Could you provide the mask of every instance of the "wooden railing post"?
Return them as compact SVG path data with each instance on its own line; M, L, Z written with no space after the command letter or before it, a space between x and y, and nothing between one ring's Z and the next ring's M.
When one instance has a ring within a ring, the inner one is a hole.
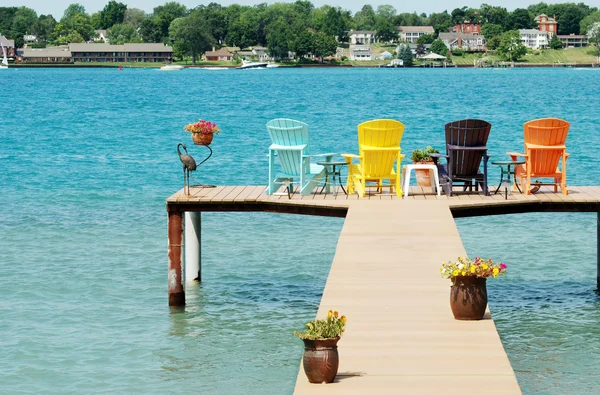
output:
M185 306L185 295L182 278L182 239L183 229L182 212L170 211L168 214L168 284L169 306Z

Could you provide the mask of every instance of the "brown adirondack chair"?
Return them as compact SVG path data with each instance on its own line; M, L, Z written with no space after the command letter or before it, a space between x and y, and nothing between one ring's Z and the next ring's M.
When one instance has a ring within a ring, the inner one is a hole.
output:
M568 190L566 184L566 163L568 156L565 144L570 125L567 121L555 118L547 118L528 121L524 125L525 154L510 152L506 152L515 160L525 158L526 164L515 166L515 174L526 194L531 194L531 179L546 178L554 179L552 183L536 183L536 185L554 185L554 193L558 192L559 183L563 195L568 195ZM563 164L559 167L561 160Z
M475 119L466 119L445 124L446 155L436 154L431 155L438 168L440 183L446 195L451 196L454 185L463 185L463 190L470 189L475 186L476 191L480 185L485 195L489 195L487 176L488 149L486 145L492 125L486 121ZM439 158L446 158L446 164L439 163ZM480 166L483 161L483 172L480 171Z

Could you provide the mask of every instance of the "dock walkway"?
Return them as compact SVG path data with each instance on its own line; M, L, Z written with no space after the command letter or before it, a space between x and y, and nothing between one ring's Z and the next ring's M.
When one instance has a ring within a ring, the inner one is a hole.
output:
M481 322L454 321L449 305L449 281L440 277L439 268L442 261L466 255L453 218L457 217L538 211L560 211L597 212L600 218L600 187L571 187L569 196L551 193L528 195L514 194L506 200L500 195L463 194L451 197L422 194L422 190L413 187L409 198L403 200L391 195L375 195L364 199L338 194L299 196L268 196L264 194L265 187L242 186L208 189L193 189L189 197L181 191L168 199L170 246L170 270L178 266L171 261L181 252L176 250L181 241L170 237L179 231L180 213L187 211L261 211L346 217L317 315L322 318L329 309L336 309L348 317L347 331L339 344L340 366L336 383L327 385L308 384L301 366L295 389L296 394L340 393L345 394L385 393L432 394L520 394L520 389L489 312Z

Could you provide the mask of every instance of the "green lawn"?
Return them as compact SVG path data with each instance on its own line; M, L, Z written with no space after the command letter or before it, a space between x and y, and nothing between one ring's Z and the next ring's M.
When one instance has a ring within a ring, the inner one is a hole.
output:
M569 48L571 49L554 50L550 49L538 51L541 53L539 54L527 54L517 62L519 63L538 64L568 63L585 64L596 63L597 59L596 56L587 53L593 50L589 48ZM459 65L473 65L473 62L476 56L472 54L465 54L462 56L456 56L452 57L452 63ZM483 55L490 63L503 61L499 56L498 56Z

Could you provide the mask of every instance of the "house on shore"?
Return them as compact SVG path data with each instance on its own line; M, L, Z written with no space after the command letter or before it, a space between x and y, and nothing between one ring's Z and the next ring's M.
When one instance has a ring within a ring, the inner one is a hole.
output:
M458 48L463 50L467 52L481 52L485 51L485 47L486 41L484 37L479 34L475 34L456 32L451 32L447 33L439 33L439 39L443 41L450 51Z
M548 34L547 32L534 29L518 29L521 39L521 43L528 48L536 50L548 48L549 43Z
M5 49L7 58L12 59L10 58L14 59L16 55L16 52L14 40L10 40L5 37L6 36L0 35L0 42ZM0 49L0 56L2 56L1 52L2 52Z
M377 42L376 39L376 31L360 30L351 30L347 32L350 45L364 45L373 43Z
M154 62L167 63L172 60L172 47L159 43L126 43L122 45L99 44L93 43L73 43L68 46L71 52L73 62Z
M349 48L350 60L355 61L368 61L373 60L371 45L350 45Z
M404 42L411 43L416 43L419 37L426 34L432 35L436 32L432 26L397 26L396 28L399 33L399 39Z
M219 50L215 50L215 47L213 47L212 51L206 51L204 55L206 61L231 61L233 58L234 53L230 52L227 48L220 48Z
M107 30L101 29L94 31L97 39L97 41L101 41L108 44L109 42L108 38L107 37Z
M558 27L556 17L552 18L545 14L540 14L534 19L537 24L538 22L538 29L543 32L547 32L551 36L558 33Z
M72 54L68 47L53 47L51 48L24 48L18 50L19 58L22 63L72 63Z
M563 48L568 48L589 47L589 37L586 35L579 35L571 34L569 35L556 35L560 40L562 44Z
M469 21L464 21L463 23L459 23L454 26L450 28L450 32L455 33L460 33L473 34L477 35L481 34L481 24L476 24L472 23Z

